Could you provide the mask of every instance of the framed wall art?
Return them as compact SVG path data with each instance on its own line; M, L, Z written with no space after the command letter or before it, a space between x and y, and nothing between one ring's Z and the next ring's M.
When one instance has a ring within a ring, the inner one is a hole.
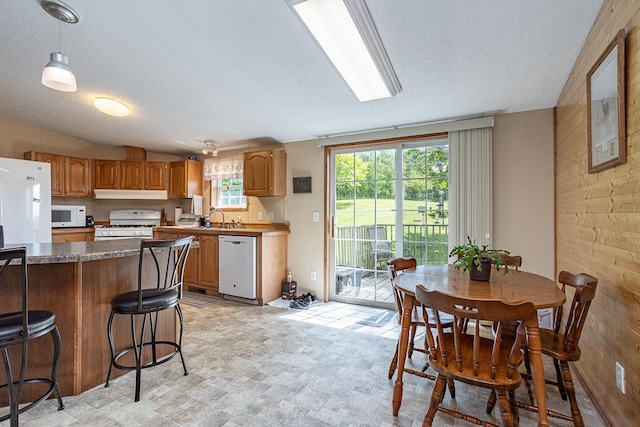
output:
M293 193L312 193L311 181L311 177L293 177Z
M588 132L588 173L594 173L626 162L626 125L625 102L625 30L621 29L596 62L587 75L587 110Z

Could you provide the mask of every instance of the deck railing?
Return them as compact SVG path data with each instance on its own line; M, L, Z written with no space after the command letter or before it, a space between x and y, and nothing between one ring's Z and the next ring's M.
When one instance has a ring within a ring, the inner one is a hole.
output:
M413 256L418 260L418 264L446 264L448 260L448 224L412 224L402 226L403 253L398 255L396 241L397 241L395 224L377 224L377 233L372 233L373 225L345 226L337 226L335 239L336 245L336 265L361 267L367 269L375 269L381 261L380 257L385 245L394 256ZM376 252L378 252L378 259L376 259Z

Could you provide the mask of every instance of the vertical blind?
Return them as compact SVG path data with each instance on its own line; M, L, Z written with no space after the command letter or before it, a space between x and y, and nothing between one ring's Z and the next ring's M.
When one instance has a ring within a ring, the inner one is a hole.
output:
M465 243L468 236L478 244L486 244L491 245L492 231L492 127L449 132L450 154L449 225L449 248Z

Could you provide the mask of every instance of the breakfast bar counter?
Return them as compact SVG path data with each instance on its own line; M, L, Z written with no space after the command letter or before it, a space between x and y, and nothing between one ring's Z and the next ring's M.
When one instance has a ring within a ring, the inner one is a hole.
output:
M140 239L124 239L95 242L83 242L13 245L27 247L29 309L34 310L40 309L52 311L56 316L56 322L63 342L58 370L59 383L62 395L77 395L105 382L110 360L110 351L107 338L107 323L111 308L110 303L113 296L137 289ZM29 347L29 365L30 377L42 372L43 378L51 365L52 341L47 335L37 339ZM0 302L0 312L20 311L21 295L20 287L7 284L18 283L19 267L10 266L4 277L7 285L3 286ZM114 326L116 352L130 344L130 325L126 316L117 316ZM167 339L176 339L176 322L174 310L160 314L159 336L165 334ZM122 375L124 371L116 370L111 374ZM22 401L28 401L28 394Z

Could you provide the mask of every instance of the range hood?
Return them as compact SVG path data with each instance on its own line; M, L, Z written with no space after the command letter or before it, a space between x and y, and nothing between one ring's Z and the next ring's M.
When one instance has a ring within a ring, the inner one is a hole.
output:
M108 189L94 189L95 199L127 200L168 200L168 194L166 190L130 190Z

